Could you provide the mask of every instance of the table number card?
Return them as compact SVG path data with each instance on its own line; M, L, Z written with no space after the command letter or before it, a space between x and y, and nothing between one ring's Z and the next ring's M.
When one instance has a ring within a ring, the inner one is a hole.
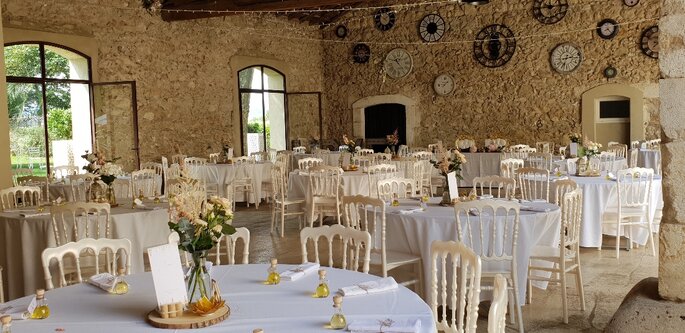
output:
M187 294L181 262L178 248L176 244L167 244L161 246L153 247L148 249L148 254L152 273L155 292L159 306L177 303L188 303Z
M458 190L457 178L456 177L456 172L451 172L447 174L448 185L450 198L451 200L460 198L459 197Z

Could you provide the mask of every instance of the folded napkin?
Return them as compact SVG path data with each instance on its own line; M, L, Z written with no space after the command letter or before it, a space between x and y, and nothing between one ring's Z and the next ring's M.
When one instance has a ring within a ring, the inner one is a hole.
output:
M47 211L41 212L36 211L32 211L30 212L23 212L19 214L22 217L29 218L34 217L45 216L49 216L51 212Z
M309 262L300 265L294 268L287 270L280 274L281 279L285 281L295 281L311 273L318 271L321 265L317 263L309 263Z
M413 208L411 209L402 209L398 211L398 214L405 215L412 214L412 213L424 211L423 210L422 208Z
M111 292L113 288L116 283L117 277L109 273L102 273L91 276L88 280L88 283L98 287L108 292Z
M9 305L0 307L0 316L7 315L11 316L12 320L25 320L30 318L31 314L28 310L29 304L21 304L23 305L13 306Z
M393 290L398 288L398 284L393 277L387 277L376 280L364 282L353 286L345 287L339 289L338 292L343 296L353 296L360 295L373 294Z
M547 200L541 199L534 199L530 202L537 203L547 203Z
M522 206L524 205L520 206L520 210L524 211L541 212L549 212L550 210L551 209L547 207L531 206Z
M412 333L419 332L421 328L421 321L417 319L400 319L398 320L387 319L383 320L356 320L351 322L348 326L348 331L356 333L376 333L380 332L387 333Z
M480 211L479 210L475 208L470 208L472 209L469 209L468 213L473 216L478 216L480 215Z
M617 178L612 172L608 172L610 173L607 173L606 178L609 180L616 180Z
M487 194L483 195L482 195L477 198L480 199L482 200L485 199L493 199L493 195Z
M562 176L564 177L560 177L556 180L566 180L570 179L566 176Z

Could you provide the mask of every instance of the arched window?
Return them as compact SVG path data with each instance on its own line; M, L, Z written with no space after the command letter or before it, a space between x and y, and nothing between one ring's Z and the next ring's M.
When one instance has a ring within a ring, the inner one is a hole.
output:
M269 149L284 150L287 146L287 115L285 97L286 99L286 86L285 75L273 68L261 65L246 68L238 72L239 84L239 94L241 113L242 148L243 154L248 155L254 152L265 151Z
M81 166L85 162L79 157L87 150L92 150L91 105L90 101L91 73L90 58L79 52L57 45L41 42L6 44L4 48L7 84L10 137L10 144L13 168L32 168L35 175L47 175L51 167L65 165Z

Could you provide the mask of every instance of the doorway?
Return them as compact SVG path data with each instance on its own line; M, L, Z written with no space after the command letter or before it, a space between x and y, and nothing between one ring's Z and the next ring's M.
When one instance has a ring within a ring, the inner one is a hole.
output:
M396 130L398 131L399 141L398 145L406 144L406 108L404 104L390 103L386 103L369 106L364 109L365 129L365 141L368 147L374 149L375 152L383 152L388 147L386 136L392 134Z

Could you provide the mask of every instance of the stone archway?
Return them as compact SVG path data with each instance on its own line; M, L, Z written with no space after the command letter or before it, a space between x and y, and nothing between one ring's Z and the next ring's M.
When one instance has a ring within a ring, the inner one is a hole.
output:
M365 116L364 111L367 107L380 104L391 104L389 103L401 104L405 106L406 114L406 133L407 145L411 146L416 144L416 133L417 133L421 118L420 112L416 106L417 102L411 98L398 94L393 95L382 95L366 97L358 100L352 104L353 112L353 136L357 138L365 138Z
M644 108L644 93L640 90L631 86L620 84L606 84L591 89L582 94L582 130L583 134L593 141L598 141L598 124L600 124L598 113L600 101L613 98L622 98L630 101L630 141L645 140L645 122L647 118ZM630 142L622 142L628 144Z

